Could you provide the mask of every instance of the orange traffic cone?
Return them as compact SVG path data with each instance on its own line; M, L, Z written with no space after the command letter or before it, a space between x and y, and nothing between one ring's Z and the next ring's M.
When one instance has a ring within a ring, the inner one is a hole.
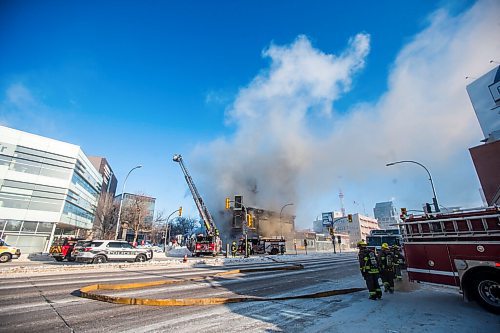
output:
M184 255L183 262L186 263L187 261L187 255Z

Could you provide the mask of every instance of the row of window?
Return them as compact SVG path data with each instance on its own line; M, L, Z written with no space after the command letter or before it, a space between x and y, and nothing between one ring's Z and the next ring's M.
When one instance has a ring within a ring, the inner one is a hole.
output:
M63 179L68 179L72 171L72 168L68 168L46 164L39 162L32 161L24 159L17 157L13 157L2 155L0 155L0 165L7 165L9 168L9 170L36 175L46 176L49 177Z
M6 232L19 232L43 234L50 234L52 230L54 223L50 222L25 221L19 220L10 220L0 219L0 231L2 234Z
M83 218L89 220L89 222L92 222L94 218L94 214L85 210L82 208L75 205L70 202L67 201L64 206L63 213L67 215L71 215L72 214Z

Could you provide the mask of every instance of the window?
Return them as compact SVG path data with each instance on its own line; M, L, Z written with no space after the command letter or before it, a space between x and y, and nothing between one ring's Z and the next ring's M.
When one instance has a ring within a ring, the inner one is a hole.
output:
M53 227L54 223L48 222L40 222L38 226L37 233L50 232L51 232Z
M109 248L121 248L122 246L121 244L123 243L119 242L109 242L107 246Z
M102 245L104 243L102 242L95 242L93 241L87 246L92 247L98 247Z
M37 222L32 222L24 221L21 231L26 232L35 232L36 230Z
M19 231L21 227L22 221L16 220L7 220L7 225L6 223L5 231Z

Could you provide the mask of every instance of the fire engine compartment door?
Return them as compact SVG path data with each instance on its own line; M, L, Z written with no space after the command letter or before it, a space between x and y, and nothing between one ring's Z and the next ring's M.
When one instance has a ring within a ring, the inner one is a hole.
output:
M405 249L405 254L407 262L407 269L410 279L412 280L457 286L459 285L458 275L449 255L449 252L447 244L438 244L420 243L416 242L414 243L407 243L404 245Z

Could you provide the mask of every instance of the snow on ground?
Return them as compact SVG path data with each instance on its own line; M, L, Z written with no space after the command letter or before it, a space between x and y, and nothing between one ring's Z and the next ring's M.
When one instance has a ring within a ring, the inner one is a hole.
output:
M331 317L317 322L313 327L309 327L307 331L316 332L333 332L337 333L350 332L387 332L391 333L402 332L465 332L500 332L500 317L485 311L476 304L464 302L461 296L456 288L426 284L421 283L415 290L405 291L396 290L395 294L384 294L382 300L373 301L366 298L356 302L351 302L349 306L334 312Z

